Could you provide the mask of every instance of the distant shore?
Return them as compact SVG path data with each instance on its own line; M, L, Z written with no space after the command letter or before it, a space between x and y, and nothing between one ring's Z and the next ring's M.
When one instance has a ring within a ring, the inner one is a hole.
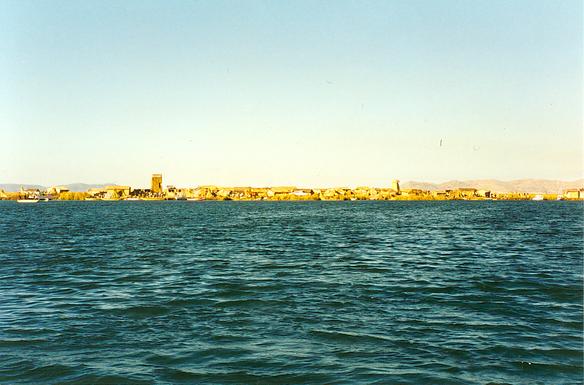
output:
M128 186L120 186L114 185L101 188L94 188L84 192L72 192L65 189L53 188L45 190L32 189L22 190L18 192L5 192L0 190L0 200L37 200L84 201L154 201L173 200L196 201L365 201L388 201L411 200L426 201L449 200L578 200L584 199L584 189L575 189L567 190L561 194L515 193L499 193L471 188L432 191L417 189L400 189L397 185L392 188L359 187L354 189L341 187L331 188L264 187L266 188L202 186L194 188L176 188L172 186L154 192L150 189L133 189Z

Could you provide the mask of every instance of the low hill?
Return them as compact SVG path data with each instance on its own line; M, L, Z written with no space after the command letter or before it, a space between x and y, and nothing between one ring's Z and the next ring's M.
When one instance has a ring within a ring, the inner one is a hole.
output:
M94 184L76 183L71 184L63 185L68 188L69 188L70 191L77 192L84 192L90 189L91 188L102 188L106 186L115 185L116 185L116 183Z
M63 186L67 187L70 191L77 192L84 192L91 188L101 188L109 185L113 185L116 183L95 184L75 183L71 183L73 184L57 185L55 186ZM29 184L16 184L12 183L10 184L0 184L0 189L9 192L16 192L20 191L21 187L25 189L35 189L44 190L48 188L48 186L37 185Z
M46 187L40 185L26 184L0 184L0 189L5 191L6 192L16 192L20 191L21 187L25 189L45 189Z
M480 180L463 180L465 181L454 180L436 184L433 183L410 181L402 183L401 187L404 189L412 188L432 191L436 190L457 189L457 188L470 187L502 193L516 192L554 194L563 192L567 189L576 188L584 188L584 179L572 181L547 180L541 179L524 179L507 181L503 181L491 179L482 179Z

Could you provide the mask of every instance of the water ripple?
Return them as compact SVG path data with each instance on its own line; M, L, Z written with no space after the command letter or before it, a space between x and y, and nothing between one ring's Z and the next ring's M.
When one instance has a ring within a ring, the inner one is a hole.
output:
M579 202L446 202L149 202L126 204L119 202L52 202L28 206L0 201L0 383L19 384L58 383L62 384L246 383L279 384L284 383L339 384L349 383L452 384L583 383L583 204Z

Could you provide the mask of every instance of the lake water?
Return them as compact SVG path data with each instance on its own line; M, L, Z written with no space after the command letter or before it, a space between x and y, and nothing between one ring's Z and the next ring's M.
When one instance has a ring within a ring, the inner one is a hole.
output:
M268 383L491 384L581 384L583 380L583 303L584 205L580 202L508 202L497 201L395 202L50 202L28 205L0 201L0 383L214 383L263 384Z

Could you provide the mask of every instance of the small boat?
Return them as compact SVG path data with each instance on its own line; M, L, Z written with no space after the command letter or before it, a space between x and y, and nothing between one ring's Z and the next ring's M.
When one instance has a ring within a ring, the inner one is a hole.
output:
M534 201L543 201L544 199L543 195L539 194L537 195L536 195L531 199Z
M38 203L39 201L39 199L19 199L18 198L17 203Z
M186 198L187 201L202 201L202 199L198 198Z
M129 201L139 201L142 199L135 197L130 197L132 198L127 198L124 200Z

